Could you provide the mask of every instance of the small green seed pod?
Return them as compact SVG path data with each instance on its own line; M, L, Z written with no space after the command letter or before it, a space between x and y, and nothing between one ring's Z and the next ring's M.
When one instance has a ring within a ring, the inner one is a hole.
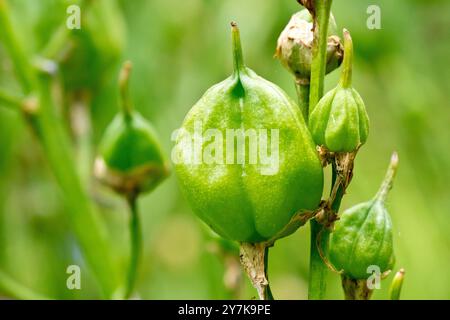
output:
M337 87L326 94L310 112L309 127L315 141L317 145L326 147L329 151L336 152L352 152L357 150L360 146L366 142L369 131L369 120L363 100L357 91L352 88L352 72L353 46L350 34L347 30L344 30L344 57L343 68L340 81Z
M391 187L398 163L398 158L396 153L394 153L384 181L375 197L370 201L359 204L345 211L335 225L335 230L331 233L329 257L331 262L337 270L342 270L344 277L354 280L366 279L370 277L371 271L367 269L372 266L378 267L381 274L391 270L395 261L393 245L393 235L391 218L385 206L385 202L388 192Z
M275 55L280 61L284 67L294 75L297 81L304 84L309 83L311 72L313 37L313 23L311 14L306 8L294 14L285 28L279 36ZM329 73L339 67L342 62L343 56L343 49L338 36L336 23L332 14L330 17L328 33L326 73Z
M182 160L177 162L176 170L182 189L194 212L217 233L226 239L252 243L265 241L279 236L294 215L302 209L313 210L317 207L321 199L323 184L323 172L311 137L299 109L283 90L274 84L260 77L244 65L238 27L232 22L234 72L230 77L209 89L188 113L176 138L175 150ZM208 137L202 140L196 138L203 135ZM204 124L200 132L196 133L201 124ZM270 158L263 156L267 150Z
M168 165L162 152L154 130L150 123L137 112L133 110L128 95L128 80L132 65L128 62L124 64L119 81L120 85L122 100L122 111L118 114L107 128L100 144L98 158L96 159L94 171L96 177L101 181L119 193L126 195L135 195L141 192L149 191L156 187L159 183L167 177L169 172Z

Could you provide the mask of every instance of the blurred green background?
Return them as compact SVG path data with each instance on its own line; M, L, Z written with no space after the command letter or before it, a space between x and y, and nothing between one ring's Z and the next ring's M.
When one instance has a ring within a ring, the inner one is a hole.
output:
M374 195L383 177L392 151L397 149L400 159L399 172L388 202L395 228L396 268L405 267L406 275L402 299L450 299L450 293L450 152L450 70L448 66L450 51L450 2L446 0L334 0L333 11L340 28L346 27L352 32L355 48L354 85L365 100L371 122L370 138L357 157L353 181L344 200L342 208L367 200ZM83 21L79 44L85 41L83 32L92 32L88 40L99 45L93 48L79 46L74 49L75 68L69 64L63 72L65 95L60 101L61 113L66 114L80 95L90 111L93 130L93 153L104 129L118 109L116 80L121 61L129 59L135 64L130 87L134 104L156 127L167 155L172 149L171 132L180 126L184 116L207 88L228 76L232 67L229 21L239 22L246 64L261 76L279 85L295 98L295 91L291 77L273 56L278 35L290 18L301 7L293 0L226 0L144 0L122 1L106 0L110 19L98 21L91 17ZM65 298L97 298L98 288L85 266L69 226L60 194L38 144L20 115L0 106L0 269L28 287L52 297ZM138 280L139 297L146 299L197 299L250 298L256 294L244 278L243 288L231 290L224 285L224 265L233 266L232 260L217 253L215 244L202 224L194 215L180 193L176 177L173 175L152 193L141 198L140 203L144 232L144 255ZM277 242L270 255L270 276L275 297L279 299L304 299L307 295L309 232L307 225L291 236ZM10 0L14 21L29 52L38 55L57 29L66 23L68 0ZM87 177L92 196L107 227L117 263L124 272L127 263L128 247L127 209L123 200ZM18 90L11 63L0 42L0 86L13 92ZM66 285L66 267L73 264L82 265L82 290L67 290ZM370 30L366 27L367 7L373 3L381 8L381 30ZM330 273L327 298L339 299L343 297L338 276ZM74 147L87 164L92 162L92 154L74 134ZM385 299L392 274L374 294L374 298ZM329 90L336 84L339 72L334 72L325 79Z

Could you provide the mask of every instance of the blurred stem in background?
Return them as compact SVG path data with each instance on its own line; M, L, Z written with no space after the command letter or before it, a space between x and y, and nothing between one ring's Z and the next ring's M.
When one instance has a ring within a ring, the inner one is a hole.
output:
M0 39L8 52L15 68L16 74L24 92L28 94L31 92L36 82L35 76L32 70L31 64L21 45L12 25L10 18L10 11L6 0L0 0Z
M134 195L128 198L128 203L130 210L130 218L129 227L131 248L130 251L130 258L127 281L127 284L125 292L125 299L129 299L133 292L137 275L137 272L140 258L140 254L142 246L142 240L140 222L139 214L137 206L137 196Z
M70 122L75 145L76 161L75 161L80 179L83 186L90 186L91 182L93 157L92 128L90 113L91 99L91 93L87 90L83 90L75 95L78 97L72 99L68 102L71 104L68 108L70 113Z
M216 259L223 267L222 273L217 274L216 270L205 268L208 276L208 283L214 299L224 299L237 300L241 298L242 293L245 280L239 257L239 246L236 242L224 239L213 232L207 226L202 223L202 234L206 245L205 256L207 260ZM213 263L208 260L206 266L209 267Z
M67 40L71 39L70 38L72 32L78 29L70 29L63 23L52 35L50 39L42 50L41 55L47 59L50 59L59 63L62 56L65 56L72 48L73 50L72 42ZM82 22L86 18L86 14L89 8L93 1L91 0L80 0L76 1L71 1L71 5L76 5L84 9L80 13L81 16L80 19Z
M25 287L0 270L0 290L10 298L30 300L46 300L50 299L50 298L35 292L26 287Z
M106 234L92 208L88 197L80 182L72 156L68 137L61 122L56 114L51 95L52 74L41 73L39 77L21 45L10 20L10 13L6 0L0 0L0 38L11 58L24 93L31 98L26 98L29 102L24 110L25 115L42 146L45 154L63 194L70 223L76 236L85 258L99 282L104 296L108 298L112 298L117 287L117 280L110 250L106 240Z
M0 104L9 108L17 111L21 109L22 107L22 101L19 97L12 95L4 90L0 90Z

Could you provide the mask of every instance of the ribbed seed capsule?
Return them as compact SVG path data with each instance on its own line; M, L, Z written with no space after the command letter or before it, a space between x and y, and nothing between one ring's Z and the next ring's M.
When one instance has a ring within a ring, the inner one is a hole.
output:
M230 77L209 89L188 113L177 136L175 149L179 157L175 166L182 189L194 212L216 232L223 237L232 240L255 243L286 235L280 233L300 209L314 210L320 202L323 184L323 172L312 139L301 114L294 102L276 85L260 77L244 65L238 29L236 24L232 24L234 71ZM203 134L204 140L199 139Z
M340 81L337 87L326 94L310 112L309 127L312 134L313 138L317 145L326 147L329 151L336 152L352 152L357 150L360 146L366 142L369 131L369 121L363 100L359 94L352 86L352 72L353 46L350 34L347 30L344 30L344 57L343 68Z
M389 190L392 184L398 162L397 154L393 154L391 163L382 186L375 197L370 201L359 204L345 211L335 225L335 229L331 235L329 256L330 260L337 270L342 270L344 276L353 280L368 279L375 267L382 274L392 269L395 259L393 245L393 235L391 218L385 206L385 201Z

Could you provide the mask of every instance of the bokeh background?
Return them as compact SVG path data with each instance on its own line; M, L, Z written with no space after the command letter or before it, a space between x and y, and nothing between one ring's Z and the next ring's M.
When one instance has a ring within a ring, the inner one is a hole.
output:
M346 27L351 31L355 46L354 85L364 98L371 121L370 138L357 157L354 178L342 205L343 209L372 197L383 177L392 151L398 151L400 159L399 172L388 202L395 229L396 269L404 267L407 273L402 295L406 299L450 299L450 108L449 104L450 92L450 2L446 0L334 0L333 11L340 28ZM295 98L292 78L273 56L278 36L292 14L301 8L295 1L223 0L142 0L124 1L106 0L107 19L99 21L92 17L82 21L82 32L78 44L91 41L95 46L77 46L71 61L62 72L64 90L60 105L60 114L70 114L75 101L83 101L88 108L92 124L91 144L73 134L74 150L82 162L80 171L87 172L101 134L118 109L116 79L121 62L129 58L134 64L131 86L132 98L137 109L151 120L158 132L166 154L170 155L173 144L170 139L172 131L179 127L186 113L207 88L228 76L232 67L229 21L239 22L246 64L260 75L277 84ZM32 289L55 298L99 298L99 290L83 260L69 226L61 196L36 140L28 129L21 115L0 106L0 270ZM223 279L225 270L234 267L233 259L220 253L219 246L192 212L180 193L176 177L173 173L159 188L139 200L144 230L144 256L138 281L138 296L145 299L197 299L250 298L255 295L247 280L242 278L242 288L225 286ZM309 231L307 225L291 236L277 242L270 255L270 276L274 295L280 299L305 299L307 294ZM14 21L30 54L38 55L67 18L66 9L72 1L56 0L10 0ZM86 174L85 180L107 229L117 265L124 272L127 263L128 247L127 209L123 200L95 182ZM13 92L18 90L11 63L0 42L0 86ZM82 291L66 289L66 267L72 264L82 265ZM370 30L366 27L367 7L373 3L381 8L381 30ZM330 272L328 298L339 299L343 298L338 277ZM385 299L391 275L374 294L374 298ZM326 86L329 90L337 83L339 71L326 77Z

